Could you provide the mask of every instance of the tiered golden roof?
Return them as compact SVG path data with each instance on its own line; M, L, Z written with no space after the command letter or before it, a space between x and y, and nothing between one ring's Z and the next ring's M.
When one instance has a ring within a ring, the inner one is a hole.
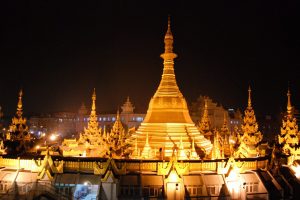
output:
M149 136L149 142L152 148L162 149L165 157L171 157L174 150L173 148L179 144L181 136L184 149L190 149L193 138L197 149L202 148L208 153L211 151L212 145L210 141L206 139L200 133L192 121L188 110L186 101L179 89L177 85L174 70L174 60L177 56L173 51L173 36L171 31L170 18L168 21L168 28L164 39L165 47L165 52L161 56L164 61L164 66L161 81L157 90L152 98L151 98L146 116L143 122L136 132L132 137L137 138L139 142L138 146L141 150L145 144L147 132Z
M293 108L291 102L290 96L291 96L290 90L288 90L287 97L288 97L287 104L287 112L282 121L282 125L280 134L278 136L278 142L282 147L283 152L286 154L294 154L298 150L300 153L300 149L296 147L299 143L299 133L298 128L297 121L293 114Z
M129 139L129 134L124 128L120 119L119 112L118 110L116 120L110 132L105 133L104 131L103 136L103 141L104 141L102 150L104 154L103 156L105 157L116 158L128 158L130 153L132 153L131 146L131 142Z
M242 133L239 137L239 141L240 145L236 153L234 154L238 157L255 157L259 154L258 145L262 138L263 137L260 131L258 131L258 124L256 121L256 117L254 111L252 107L251 96L251 89L249 85L248 94L248 105L245 111L245 115L243 121L242 128Z

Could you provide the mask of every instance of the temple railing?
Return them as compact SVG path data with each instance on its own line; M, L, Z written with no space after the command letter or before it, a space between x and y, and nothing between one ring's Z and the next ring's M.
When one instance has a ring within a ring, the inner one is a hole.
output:
M64 157L60 156L38 157L39 158L34 157L30 159L27 157L23 159L22 157L14 158L9 157L0 157L0 167L3 167L19 169L24 169L34 171L42 170L40 165L45 161L42 159L50 159L49 163L54 167L63 166L63 170L55 173L70 172L78 172L100 174L104 174L109 169L113 170L116 174L137 173L163 173L172 166L181 171L185 174L205 172L209 172L216 173L220 172L220 169L225 169L232 160L230 162L228 158L224 159L206 160L178 160L174 161L154 160L130 159L113 159L103 158L81 157ZM267 168L269 161L269 156L264 157L250 158L238 158L234 159L235 166L241 169L241 171L254 170L263 168Z

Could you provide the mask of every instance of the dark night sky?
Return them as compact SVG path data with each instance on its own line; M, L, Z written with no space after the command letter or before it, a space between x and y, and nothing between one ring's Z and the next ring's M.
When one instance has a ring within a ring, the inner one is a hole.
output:
M128 94L139 111L145 112L149 102L159 83L162 71L162 60L159 56L163 51L163 39L167 26L167 15L171 14L172 31L175 39L174 50L179 56L175 61L175 68L178 85L189 103L195 100L200 94L209 96L226 107L240 108L244 111L247 101L247 90L249 82L253 90L253 102L256 113L261 115L277 113L286 106L286 92L289 80L293 104L300 108L300 55L299 6L296 1L218 1L199 1L195 4L184 1L150 1L146 5L145 1L42 1L1 2L1 26L0 61L1 70L0 85L0 103L6 116L13 114L16 107L18 90L21 86L24 91L24 109L25 115L33 112L76 111L83 100L89 108L92 89L96 86L97 96L97 108L98 112L115 111L125 100Z

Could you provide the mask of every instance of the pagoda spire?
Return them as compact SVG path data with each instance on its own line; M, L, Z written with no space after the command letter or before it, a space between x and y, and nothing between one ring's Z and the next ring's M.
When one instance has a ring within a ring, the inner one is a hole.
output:
M248 108L252 108L251 95L251 88L249 84L248 93Z
M258 122L257 124L255 113L253 107L252 109L251 100L251 89L249 86L248 93L248 105L244 112L245 114L244 118L243 119L243 123L241 127L243 133L239 135L239 142L240 144L237 151L236 150L235 154L237 157L256 157L259 153L259 149L258 147L263 137L261 132L258 129Z
M93 92L92 99L92 104L91 115L96 115L96 102L95 104L96 98L96 94L95 87Z
M168 28L164 38L165 49L163 53L159 56L164 59L163 64L164 65L162 77L158 90L156 92L155 96L172 96L181 97L183 96L180 91L177 85L174 70L174 60L177 56L173 51L173 42L174 44L173 36L171 31L170 16L168 18Z
M146 138L146 142L142 152L141 155L142 158L147 159L152 158L152 152L151 152L152 150L149 144L149 137L147 132Z
M290 97L291 95L290 90L288 87L287 98L288 96L287 107L287 111L288 117L291 117L292 115L292 106Z
M23 107L22 103L22 99L23 93L22 88L19 93L19 97L17 107L17 112L16 113L18 117L21 117L23 113L23 108L21 107Z

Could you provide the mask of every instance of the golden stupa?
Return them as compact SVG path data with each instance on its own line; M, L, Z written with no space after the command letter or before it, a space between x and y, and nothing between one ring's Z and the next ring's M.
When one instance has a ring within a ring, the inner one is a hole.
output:
M170 19L168 19L168 28L164 39L165 47L165 52L161 56L164 60L163 65L164 65L162 77L158 89L150 101L148 110L145 118L136 132L131 136L137 140L138 146L139 149L143 149L148 134L149 145L156 152L164 153L164 157L171 157L174 152L178 151L179 147L183 145L184 149L188 152L191 152L193 140L194 140L196 150L202 148L206 154L209 154L212 148L211 142L205 138L199 131L191 119L188 109L186 101L179 89L177 85L174 70L174 60L177 56L173 51L173 36L171 32Z

